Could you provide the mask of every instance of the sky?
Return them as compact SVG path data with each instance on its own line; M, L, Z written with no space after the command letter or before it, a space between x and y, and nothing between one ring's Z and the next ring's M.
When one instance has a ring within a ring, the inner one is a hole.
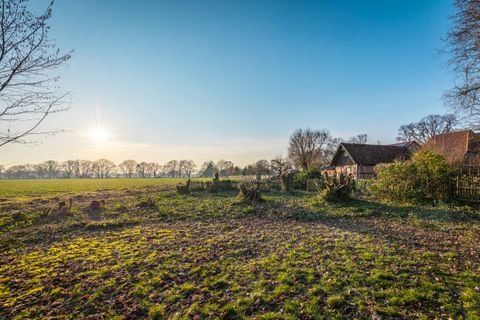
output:
M328 129L333 136L347 138L362 133L368 133L370 143L394 143L399 125L412 122L432 113L441 114L449 112L442 100L442 93L452 86L452 75L445 66L446 57L437 52L446 46L442 40L449 28L453 0L431 0L247 1L193 1L56 0L49 37L64 51L74 49L74 55L66 67L60 69L62 89L69 92L70 110L48 117L42 127L49 129L65 129L63 133L43 139L32 145L9 145L0 149L0 163L7 165L55 160L107 158L117 162L127 159L162 163L172 159L192 159L198 163L208 160L228 159L239 165L287 154L288 138L296 128ZM48 1L36 0L29 4L34 11L45 7Z

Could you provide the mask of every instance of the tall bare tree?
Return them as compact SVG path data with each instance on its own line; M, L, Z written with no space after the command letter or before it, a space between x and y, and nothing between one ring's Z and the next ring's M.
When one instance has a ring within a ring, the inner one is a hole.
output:
M99 159L94 162L93 163L93 167L97 177L102 179L104 178L108 178L115 167L115 165L111 160L105 159Z
M216 166L218 170L219 175L222 176L227 176L231 174L234 168L234 165L232 161L224 160L222 159L217 162Z
M173 178L176 176L178 165L178 161L176 160L171 160L165 164L165 170L167 174L172 176Z
M53 130L41 130L40 125L50 114L66 110L65 95L57 90L59 76L51 73L71 58L71 52L65 54L56 49L55 43L48 38L49 20L52 14L53 0L42 15L36 15L29 11L27 7L28 1L8 0L0 0L0 120L3 124L0 128L0 147L12 142L25 143L34 135L55 134Z
M449 104L456 110L468 116L465 119L475 128L480 128L480 24L480 1L476 0L455 0L456 13L451 17L453 23L451 29L447 35L448 51L450 55L449 65L454 73L454 87L446 93L444 97Z
M436 115L432 114L425 117L420 120L420 121L400 126L398 131L398 135L397 140L405 142L408 141L415 141L422 144L429 140L429 139L435 135L450 132L455 129L457 122L456 116L452 114L440 115Z
M51 179L56 178L60 168L60 166L58 162L54 160L48 160L43 163L45 168L47 177Z
M153 162L151 163L150 164L152 172L154 178L156 178L161 171L162 170L162 166L159 163Z
M184 173L184 169L187 164L188 160L180 160L178 163L178 176L181 177L182 177Z
M119 164L119 168L122 172L125 175L129 178L133 178L132 177L135 172L137 166L137 162L134 160L133 160L129 159L131 160L126 160Z
M185 162L183 168L184 173L187 178L191 178L192 173L193 173L197 166L193 160L189 160Z
M80 177L85 178L91 177L91 176L93 173L93 162L89 160L78 160L79 174Z
M136 170L139 177L144 178L148 177L148 163L146 162L141 162L136 165Z
M324 130L298 129L291 135L288 150L289 157L295 166L303 170L307 170L314 166L319 166L326 162L325 154L325 150L331 137L328 131Z
M74 177L77 162L74 160L68 160L64 162L61 167L62 167L64 173L67 178L72 178L73 175Z

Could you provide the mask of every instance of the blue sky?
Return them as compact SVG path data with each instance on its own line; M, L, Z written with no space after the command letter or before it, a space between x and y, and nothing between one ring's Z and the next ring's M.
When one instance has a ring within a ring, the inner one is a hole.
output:
M6 164L41 161L52 158L58 160L106 157L119 161L128 158L161 162L176 158L190 158L199 162L224 158L242 164L286 153L288 137L297 128L327 129L335 136L347 138L358 133L368 133L371 142L392 143L400 125L418 120L427 114L448 112L441 99L443 92L451 86L451 75L444 67L446 57L437 54L444 46L442 40L449 26L448 16L452 11L452 0L278 1L130 1L56 0L50 35L60 48L76 50L67 68L62 69L62 88L71 92L72 110L49 118L44 126L67 129L66 133L43 141L35 146L10 146L3 149ZM109 140L101 143L93 141L88 133L97 126L109 132ZM35 1L36 10L47 1Z

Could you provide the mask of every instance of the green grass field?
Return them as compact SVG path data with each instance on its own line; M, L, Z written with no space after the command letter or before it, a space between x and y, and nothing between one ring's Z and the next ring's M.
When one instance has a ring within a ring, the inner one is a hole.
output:
M428 319L480 319L480 215L473 209L399 207L362 201L341 205L323 204L314 194L301 192L291 193L272 192L263 194L265 201L259 204L242 203L233 192L179 195L169 187L154 189L139 186L134 191L121 184L116 191L79 192L81 188L92 191L91 187L76 187L76 193L57 194L53 197L18 201L14 199L0 203L0 319L74 319L90 317L97 319ZM105 201L100 212L90 212L87 207L92 200ZM57 210L57 202L73 198L73 206L67 211Z
M74 192L90 192L100 190L112 190L126 188L136 188L148 186L153 186L169 184L176 184L187 181L183 178L157 178L159 179L138 178L124 179L77 179L25 180L0 180L0 197L44 195L59 193Z

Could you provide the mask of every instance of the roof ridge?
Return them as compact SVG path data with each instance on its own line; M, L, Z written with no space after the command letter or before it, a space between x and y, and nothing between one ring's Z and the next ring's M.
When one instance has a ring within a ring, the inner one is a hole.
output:
M394 144L365 144L355 143L347 142L343 142L340 144L347 145L365 146L372 146L389 147L398 147L402 148L405 146L402 146Z

